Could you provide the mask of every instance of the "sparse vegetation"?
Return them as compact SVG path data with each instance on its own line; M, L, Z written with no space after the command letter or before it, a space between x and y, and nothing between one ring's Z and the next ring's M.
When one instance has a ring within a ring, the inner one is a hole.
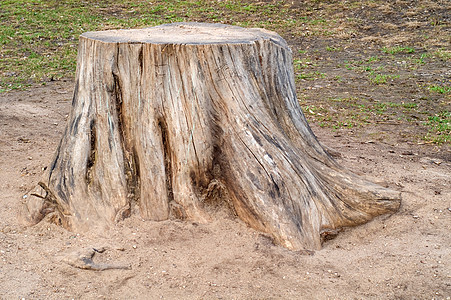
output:
M124 0L112 2L108 1L86 2L66 0L67 1L20 0L16 1L2 1L0 5L0 92L27 87L33 83L43 83L50 80L57 80L64 77L74 77L78 37L82 33L87 31L154 26L165 23L191 21L222 22L242 26L257 26L275 30L280 27L291 28L298 25L300 20L287 15L287 7L283 2L271 3L247 3L239 0L213 1L200 0L192 1L180 1L158 0L153 2ZM271 22L263 23L270 18Z
M371 83L376 84L384 84L388 82L388 81L392 81L394 79L399 78L399 75L394 75L384 74L378 73L372 70L368 70L369 72L369 73L368 77Z
M382 48L382 51L386 53L394 55L394 54L403 53L414 53L415 51L415 49L411 47L400 46L396 46L394 47L386 47Z
M451 142L451 112L447 111L443 111L433 116L428 116L428 120L425 124L429 129L429 131L425 137L425 140L433 142L439 144Z
M297 75L297 78L301 80L313 80L321 78L325 78L327 74L316 71L315 72L301 73Z
M437 49L433 54L434 56L439 58L445 61L450 60L451 58L451 50Z
M441 85L431 85L427 88L431 91L436 92L443 94L446 94L451 92L451 86Z
M28 87L33 84L45 84L50 81L74 77L78 36L85 31L144 27L180 21L217 22L247 27L262 27L277 32L287 39L293 50L295 77L301 104L311 122L318 122L319 126L344 130L367 126L376 126L381 122L395 122L402 126L416 126L409 138L415 142L427 135L432 136L427 126L420 126L443 111L451 111L451 87L436 70L444 69L449 64L451 53L448 49L446 31L441 30L445 21L440 15L434 15L434 26L425 31L423 23L408 23L398 11L390 10L390 14L381 13L384 17L383 21L388 23L387 18L396 18L397 22L407 22L402 32L397 32L392 25L385 28L365 24L374 24L363 14L351 13L350 9L374 9L385 3L378 1L352 1L348 3L323 1L308 1L301 5L292 5L290 1L223 0L219 1L195 0L159 0L151 1L133 0L83 2L68 0L61 1L27 0L7 1L0 2L0 93ZM374 38L369 31L380 30ZM449 143L448 138L439 143Z
M342 51L342 48L340 47L333 47L327 46L326 49L326 51L334 52L338 51Z

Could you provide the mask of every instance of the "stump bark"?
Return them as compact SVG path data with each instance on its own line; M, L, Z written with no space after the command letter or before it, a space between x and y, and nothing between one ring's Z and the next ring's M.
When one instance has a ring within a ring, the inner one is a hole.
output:
M28 223L37 223L47 214L52 213L54 220L73 231L107 227L137 211L146 220L164 220L171 217L206 222L215 217L215 207L227 207L242 220L254 228L272 235L277 242L291 250L320 249L321 236L345 226L354 226L368 221L377 215L396 211L400 204L400 193L374 184L341 168L321 146L307 123L296 98L291 52L285 41L275 33L261 29L245 29L233 26L193 23L178 23L144 29L92 32L80 36L75 89L68 123L53 160L36 190L30 193L25 208Z

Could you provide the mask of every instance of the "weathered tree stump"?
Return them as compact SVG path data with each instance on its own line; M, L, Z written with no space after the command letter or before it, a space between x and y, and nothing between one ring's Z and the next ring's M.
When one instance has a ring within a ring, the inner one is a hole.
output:
M26 214L30 223L37 223L50 211L59 223L74 231L107 226L138 211L145 220L164 220L171 217L206 222L215 216L212 207L225 204L241 219L255 229L271 234L278 243L290 249L318 249L321 245L321 234L363 223L380 214L396 211L400 204L400 194L367 181L339 167L318 142L306 121L296 98L291 53L285 41L275 33L261 29L245 29L233 26L193 23L180 23L136 30L120 30L84 33L80 39L75 89L68 124L54 158L37 190L30 194L26 206Z

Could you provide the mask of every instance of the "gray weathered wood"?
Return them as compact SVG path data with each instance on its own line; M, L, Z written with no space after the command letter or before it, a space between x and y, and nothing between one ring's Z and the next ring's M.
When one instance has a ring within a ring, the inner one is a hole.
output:
M321 245L321 234L332 232L342 227L361 224L380 214L396 211L400 204L400 194L369 182L341 168L321 147L307 123L296 99L291 53L285 41L275 33L260 29L245 29L232 26L194 23L180 23L144 29L84 33L80 39L76 80L72 110L64 135L43 181L27 202L26 213L29 223L35 223L52 211L56 220L73 231L108 226L137 210L145 220L164 220L171 217L207 222L215 217L211 206L225 204L241 219L254 228L272 235L278 243L290 249L318 249Z

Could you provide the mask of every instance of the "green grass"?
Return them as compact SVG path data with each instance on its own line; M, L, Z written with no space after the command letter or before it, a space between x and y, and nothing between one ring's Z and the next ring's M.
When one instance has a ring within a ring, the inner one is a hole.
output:
M381 60L382 59L376 56L374 57L370 57L367 59L363 60L349 61L345 61L343 66L350 71L363 72L367 73L367 77L370 82L375 85L380 85L385 84L396 79L400 77L400 75L394 74L386 74L380 73L384 70L384 66L380 64ZM378 63L378 65L374 63Z
M327 46L326 49L326 51L333 52L337 52L342 51L342 48L340 47L335 47Z
M375 102L370 99L355 97L336 97L330 98L325 102L318 104L304 104L305 100L301 101L304 111L309 119L318 123L322 127L335 129L361 127L371 124L376 124L380 122L384 122L389 120L393 121L400 121L404 120L409 121L408 116L415 112L419 112L419 105L414 102Z
M394 100L390 101L384 97L383 93L396 95L397 84L407 82L412 78L409 74L410 70L422 68L427 64L437 62L439 58L437 52L429 51L417 54L408 49L397 48L389 50L384 54L378 55L371 51L368 56L362 55L353 56L353 60L343 60L337 64L331 59L329 65L333 66L336 74L329 74L326 69L324 77L313 76L319 73L319 67L324 71L324 63L317 59L322 55L327 57L327 52L333 52L330 46L322 50L315 49L300 53L302 58L295 61L295 69L297 73L297 79L304 79L297 83L308 86L299 93L307 93L311 96L302 97L301 104L309 121L317 123L321 127L329 128L333 130L356 128L383 123L398 124L402 126L411 126L418 129L408 134L409 138L418 141L426 138L430 143L441 144L449 142L449 136L444 132L433 130L431 125L427 126L432 130L420 124L432 124L434 118L429 119L441 107L448 105L445 98L441 100L432 94L425 98L417 98L412 95L405 95L407 99L388 97ZM305 80L315 80L323 77L326 84L331 81L347 84L355 80L367 79L370 87L363 97L332 97L328 99L317 99L314 92L310 92L309 85ZM449 94L450 90L448 85L421 85L417 87L428 88L431 92L439 94ZM402 62L390 53L404 53ZM376 94L368 93L368 90L376 91ZM406 81L398 80L402 76ZM410 96L412 100L407 100Z
M57 2L49 1L2 1L0 19L1 27L7 29L0 31L0 42L2 46L0 60L0 74L4 73L0 80L0 86L3 91L24 87L34 82L45 81L52 78L56 79L73 74L75 67L75 60L78 36L82 32L96 29L103 22L103 18L98 14L91 15L91 10L84 9L71 2L61 5Z
M376 62L380 61L380 58L377 56L372 56L368 58L367 61L369 63Z
M397 46L395 47L386 47L382 48L382 51L385 53L395 55L393 54L404 53L414 53L415 51L415 49L411 47L401 46Z
M303 58L301 59L294 59L293 62L295 71L299 72L300 71L309 67L316 67L317 65L315 62L314 64L310 58Z
M442 94L447 94L451 92L451 86L442 85L444 86L436 85L431 85L427 88L431 91L436 92Z
M426 38L424 33L418 33L417 37L423 41L421 49L420 43L408 39L401 46L371 48L358 43L367 33L360 28L366 23L366 16L351 16L345 9L362 7L362 1L339 2L314 0L306 1L298 9L291 8L291 1L217 0L105 0L89 1L67 0L2 0L0 4L0 93L16 89L24 89L33 84L74 77L79 34L88 31L146 27L173 22L217 22L247 27L261 27L278 32L289 42L293 50L295 78L302 99L301 103L309 120L333 129L358 127L388 121L415 126L423 131L415 138L424 138L435 143L449 143L449 134L436 128L434 124L442 124L450 117L440 111L449 112L451 86L438 75L417 81L419 76L413 74L433 73L451 60L451 51L442 45L427 44L436 40ZM322 91L311 89L314 80L321 81ZM446 37L438 28L427 34ZM417 97L415 89L423 89L424 93ZM407 90L412 84L412 93Z
M309 17L303 19L296 15L290 15L287 5L282 1L250 3L239 0L210 1L204 0L156 0L151 2L139 0L121 0L117 1L103 0L92 2L69 0L1 0L0 5L0 92L24 88L33 83L43 83L50 80L74 76L78 38L82 32L113 29L149 27L165 23L188 21L209 22L220 22L239 26L260 27L278 31L290 30L294 31L306 21L317 30L329 25Z
M438 144L447 143L451 142L451 112L447 111L444 111L440 113L433 116L428 117L428 121L425 124L425 126L429 127L429 131L427 135L426 135L424 139L432 142Z
M429 58L430 56L431 58L431 54L429 53L423 53L417 58L412 58L413 62L417 64L420 64L421 65L426 63L425 59Z
M314 80L327 77L326 76L326 75L327 74L316 71L314 72L301 73L297 75L297 79L302 80Z
M35 83L40 83L67 77L72 78L75 72L78 37L82 32L113 29L146 27L173 22L217 22L246 27L260 27L275 31L282 35L286 32L290 32L290 36L299 37L310 35L321 36L329 36L336 31L336 21L332 17L312 15L308 9L293 11L286 1L269 1L223 0L219 1L203 0L156 0L152 1L134 0L109 0L89 1L67 0L1 0L0 5L0 92L23 88Z
M432 55L441 59L442 60L446 61L451 59L451 50L438 49L440 50L436 50Z
M389 81L394 81L392 80L401 77L398 75L384 74L378 73L373 70L369 70L369 72L368 77L371 83L378 85L385 84Z

